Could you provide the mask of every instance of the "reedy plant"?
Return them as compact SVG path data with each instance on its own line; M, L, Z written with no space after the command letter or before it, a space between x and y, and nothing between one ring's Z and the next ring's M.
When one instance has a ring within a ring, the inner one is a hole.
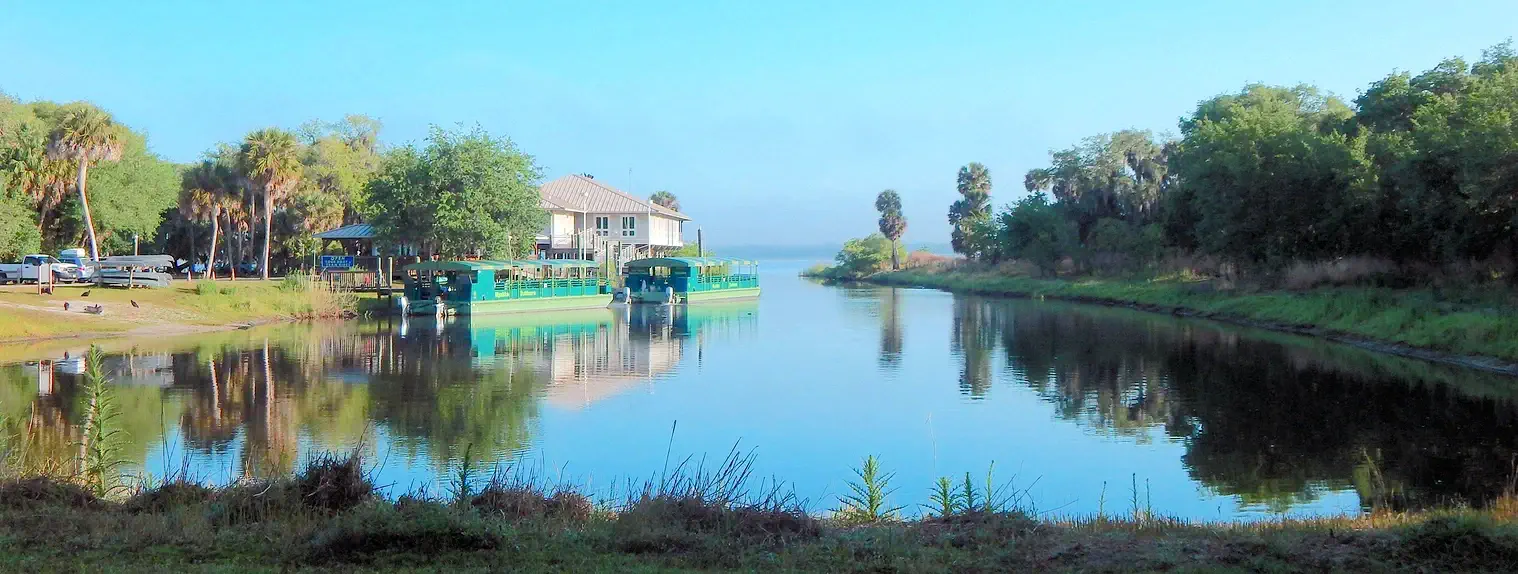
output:
M956 485L947 477L938 477L930 494L931 505L927 506L930 512L941 518L952 516L966 509L962 494Z
M91 347L86 357L85 380L85 394L87 401L80 445L79 476L87 487L98 497L104 497L121 488L119 468L126 462L120 456L121 429L109 429L112 422L121 415L103 370L103 354L97 345Z
M850 493L840 496L840 508L837 513L839 518L846 522L857 523L875 523L896 518L902 506L888 507L887 498L895 491L889 485L895 473L881 473L878 458L872 455L865 458L862 467L853 471L860 479L847 483Z

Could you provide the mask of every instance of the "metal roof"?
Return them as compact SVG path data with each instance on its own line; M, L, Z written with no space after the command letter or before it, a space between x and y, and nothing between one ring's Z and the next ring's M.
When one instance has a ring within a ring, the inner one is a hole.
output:
M315 237L320 239L339 240L370 239L374 239L375 235L372 225L360 223L346 226L316 234Z
M484 270L497 271L514 268L553 267L570 268L599 267L599 263L593 261L564 259L554 260L535 260L467 260L445 261L429 261L416 263L405 266L404 270L427 271L458 271L471 272Z
M550 209L558 208L567 211L594 213L635 214L651 212L662 216L684 221L692 219L681 212L666 208L645 199L638 198L596 180L580 175L566 175L542 185L539 189L543 207Z
M670 257L668 258L648 258L632 260L624 264L628 267L669 267L676 268L705 267L723 265L756 265L757 261L735 258L709 257Z

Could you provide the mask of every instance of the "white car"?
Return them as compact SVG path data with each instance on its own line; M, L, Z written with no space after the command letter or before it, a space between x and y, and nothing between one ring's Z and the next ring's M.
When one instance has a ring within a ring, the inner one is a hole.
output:
M80 269L78 265L62 262L51 256L43 254L26 255L21 263L0 264L0 283L11 283L34 282L38 280L39 271L45 267L50 270L53 281L58 282L76 282L80 280Z

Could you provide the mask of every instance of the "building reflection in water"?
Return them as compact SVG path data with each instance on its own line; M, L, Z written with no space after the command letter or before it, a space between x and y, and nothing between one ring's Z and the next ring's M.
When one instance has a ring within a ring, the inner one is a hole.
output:
M468 450L480 462L507 460L529 449L541 408L583 409L641 385L652 385L690 361L699 361L708 340L751 335L757 320L757 302L742 303L680 307L643 306L573 312L448 318L444 320L319 323L206 335L188 343L146 344L107 356L104 364L121 408L122 457L148 468L172 448L182 449L200 476L270 475L293 471L302 454L315 450L340 450L362 445L371 455L424 461L441 470ZM83 418L80 348L54 360L0 367L0 447L30 461L68 461Z

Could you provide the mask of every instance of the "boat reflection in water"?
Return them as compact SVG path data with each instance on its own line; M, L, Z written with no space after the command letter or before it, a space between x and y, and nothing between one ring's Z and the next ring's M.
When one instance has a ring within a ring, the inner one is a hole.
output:
M376 480L400 487L436 481L467 452L482 465L511 460L534 448L543 408L581 411L591 404L674 374L713 338L753 331L757 301L689 309L654 306L365 322L295 324L198 336L188 340L119 341L107 345L105 363L121 410L122 456L133 467L158 477L187 463L194 475L210 480L293 472L301 456L314 451L361 448L385 461ZM27 461L69 460L85 413L79 349L44 360L0 366L0 436L17 437Z
M758 301L751 299L692 306L617 305L611 308L545 313L479 315L405 320L397 326L397 337L411 341L414 353L461 358L466 354L474 369L487 371L500 368L531 371L533 380L542 385L544 400L552 406L579 409L599 400L673 373L690 354L699 357L705 342L712 337L741 336L752 331L757 319Z

